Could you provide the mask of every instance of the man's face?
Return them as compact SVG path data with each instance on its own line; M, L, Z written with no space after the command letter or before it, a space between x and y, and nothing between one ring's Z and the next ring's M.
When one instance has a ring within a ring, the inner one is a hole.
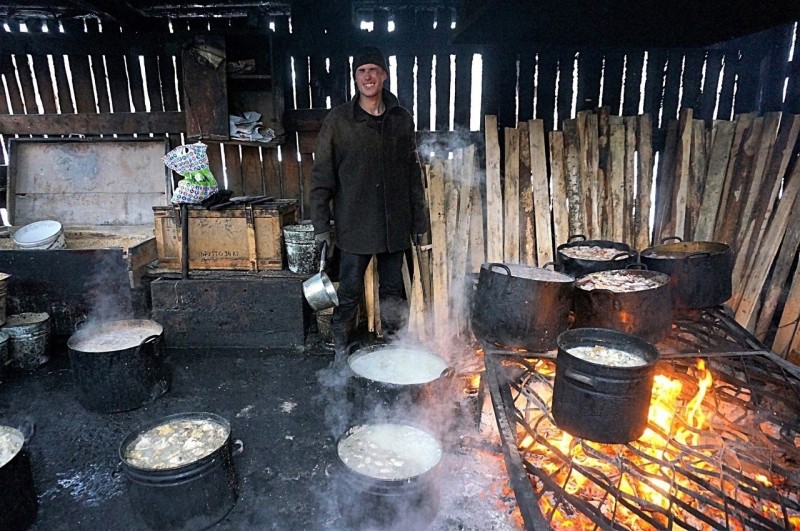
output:
M364 64L356 69L355 78L358 91L365 97L374 97L380 94L382 90L384 81L387 79L388 75L380 66L373 64Z

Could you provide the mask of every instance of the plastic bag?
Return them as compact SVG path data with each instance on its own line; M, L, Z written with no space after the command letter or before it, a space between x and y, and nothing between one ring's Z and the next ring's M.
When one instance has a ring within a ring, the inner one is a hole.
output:
M216 193L219 189L216 181L209 167L208 157L206 152L207 146L202 143L198 142L194 144L178 146L165 155L162 159L166 166L172 170L182 175L183 179L178 183L178 187L173 191L172 204L198 204L208 197Z

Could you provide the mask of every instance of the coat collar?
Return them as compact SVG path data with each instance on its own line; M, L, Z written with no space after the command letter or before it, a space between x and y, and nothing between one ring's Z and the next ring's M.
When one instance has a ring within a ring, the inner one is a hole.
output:
M383 87L382 92L382 96L386 109L385 113L387 114L396 107L399 107L399 99L387 89ZM362 121L366 120L366 112L359 112L358 102L359 94L357 91L355 95L351 100L352 110L352 115L354 120Z

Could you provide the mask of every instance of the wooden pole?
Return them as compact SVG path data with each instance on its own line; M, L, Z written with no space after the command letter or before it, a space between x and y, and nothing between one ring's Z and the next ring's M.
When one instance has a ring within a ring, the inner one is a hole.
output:
M485 116L486 173L487 207L486 211L487 241L487 262L502 262L504 257L503 250L503 202L500 178L500 153L497 124L497 117L493 115Z
M512 128L504 128L505 152L504 221L503 225L504 229L503 237L504 241L504 262L511 263L520 263L520 245L519 222L520 199L519 192L520 186L519 182L520 176L520 133L518 129Z

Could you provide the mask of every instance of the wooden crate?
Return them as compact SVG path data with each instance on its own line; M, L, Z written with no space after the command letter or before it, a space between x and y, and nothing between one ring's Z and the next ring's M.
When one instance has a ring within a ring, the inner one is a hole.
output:
M235 206L219 211L211 211L199 206L188 206L188 268L198 270L244 270L251 271L283 269L284 265L282 230L284 226L295 223L297 219L297 201L288 199L250 206ZM179 207L153 207L155 219L155 230L159 267L180 269L181 264L181 223Z

